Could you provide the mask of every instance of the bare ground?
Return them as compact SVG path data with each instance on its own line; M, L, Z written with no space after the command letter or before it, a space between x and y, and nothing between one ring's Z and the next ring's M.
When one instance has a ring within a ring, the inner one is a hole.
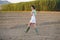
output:
M39 31L39 35L36 34L35 30L31 27L30 31L27 33L25 33L25 31L27 27L27 23L29 22L30 18L30 12L2 12L4 13L0 12L0 40L60 40L60 12L36 12L38 13L37 16L37 27Z

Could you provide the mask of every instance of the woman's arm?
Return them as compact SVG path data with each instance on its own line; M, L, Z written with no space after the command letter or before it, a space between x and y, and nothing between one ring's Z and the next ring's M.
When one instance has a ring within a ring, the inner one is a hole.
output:
M33 15L31 11L31 17Z

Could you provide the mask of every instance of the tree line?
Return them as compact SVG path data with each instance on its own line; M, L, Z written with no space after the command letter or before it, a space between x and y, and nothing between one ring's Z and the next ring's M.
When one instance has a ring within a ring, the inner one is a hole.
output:
M16 3L12 4L2 5L2 10L5 11L30 11L31 9L31 5L34 5L35 6L37 11L60 11L60 0L39 0L37 1L26 2Z

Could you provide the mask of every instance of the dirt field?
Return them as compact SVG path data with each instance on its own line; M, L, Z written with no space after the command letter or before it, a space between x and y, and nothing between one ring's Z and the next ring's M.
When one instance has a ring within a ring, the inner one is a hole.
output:
M60 40L60 12L37 12L37 18L36 16L37 20L37 27L39 31L39 35L36 34L35 30L31 27L30 31L27 33L25 33L25 31L27 27L27 23L29 22L30 18L30 12L0 12L0 40Z

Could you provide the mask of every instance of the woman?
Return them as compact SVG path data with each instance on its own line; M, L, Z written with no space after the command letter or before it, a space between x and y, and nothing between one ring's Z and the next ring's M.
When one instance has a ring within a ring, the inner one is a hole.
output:
M28 25L28 27L26 31L26 34L28 32L31 26L34 28L37 33L38 33L38 30L36 26L36 13L35 6L33 5L31 5L31 11L32 9L31 15L31 19Z

